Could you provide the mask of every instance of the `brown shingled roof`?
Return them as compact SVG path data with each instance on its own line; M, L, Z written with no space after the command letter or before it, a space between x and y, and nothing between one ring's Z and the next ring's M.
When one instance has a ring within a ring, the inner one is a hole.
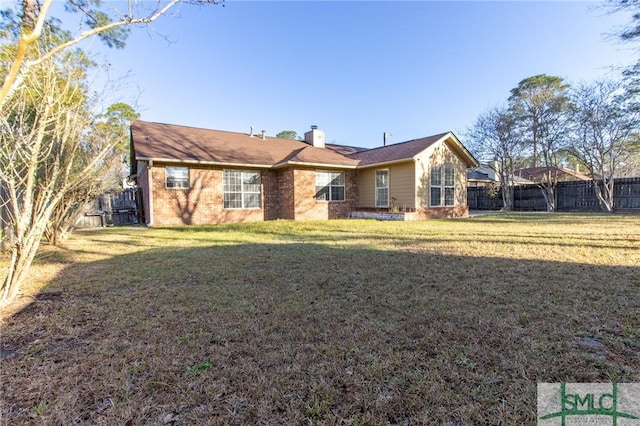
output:
M330 166L350 167L355 168L357 161L330 150L314 147L301 141L271 137L251 136L247 134L149 122L138 120L131 124L131 136L134 154L137 160L146 160L252 166L263 167L282 166L291 163L305 163Z
M303 141L270 137L252 136L248 134L142 121L138 120L131 124L131 137L133 154L137 160L146 160L188 163L196 163L277 168L292 164L299 164L330 167L353 168L410 159L447 136L453 143L455 150L464 157L468 165L477 165L476 160L450 132L372 149L327 144L324 148L317 148Z
M407 159L410 159L438 141L448 133L444 133L436 135L399 143L362 151L351 154L350 157L358 160L361 166L395 161Z

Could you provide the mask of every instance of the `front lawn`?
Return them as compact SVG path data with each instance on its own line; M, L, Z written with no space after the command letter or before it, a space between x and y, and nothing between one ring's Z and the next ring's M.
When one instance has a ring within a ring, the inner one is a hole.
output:
M63 248L43 250L33 270L33 279L25 290L31 297L19 313L4 315L0 346L1 424L347 424L532 424L536 417L536 382L640 382L640 215L500 214L474 218L400 223L357 220L306 222L277 221L253 224L164 229L115 228L78 231Z

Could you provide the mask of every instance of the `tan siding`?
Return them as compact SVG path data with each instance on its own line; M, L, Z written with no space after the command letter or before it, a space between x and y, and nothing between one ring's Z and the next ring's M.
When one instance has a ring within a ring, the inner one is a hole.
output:
M397 207L401 208L415 208L415 188L414 184L415 180L415 165L414 161L395 165L388 166L389 174L389 181L390 203L392 198L397 198L394 202Z
M395 202L398 207L415 208L415 187L414 189L415 173L414 163L412 160L405 163L395 164L387 166L375 167L359 170L358 175L358 183L360 200L359 207L364 208L375 208L375 174L376 170L389 170L389 181L390 203L392 198L396 198Z
M359 201L359 207L367 208L375 206L375 168L365 169L359 170L358 175Z
M431 166L438 166L451 165L455 167L455 177L456 181L455 196L455 207L466 208L467 204L466 191L467 182L466 181L466 165L451 149L446 143L441 143L424 151L420 156L417 167L416 184L418 195L418 203L424 208L428 208L430 201L430 176Z

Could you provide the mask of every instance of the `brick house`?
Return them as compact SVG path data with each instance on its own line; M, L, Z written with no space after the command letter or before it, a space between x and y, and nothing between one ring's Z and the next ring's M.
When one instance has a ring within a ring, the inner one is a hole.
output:
M477 162L452 132L371 149L359 148L325 143L324 133L313 126L302 141L248 134L148 122L138 120L131 125L131 155L132 173L141 192L144 221L148 226L231 223L280 219L300 220L354 217L355 212L379 212L400 211L413 218L444 217L460 217L468 214L466 199L466 168L477 166Z

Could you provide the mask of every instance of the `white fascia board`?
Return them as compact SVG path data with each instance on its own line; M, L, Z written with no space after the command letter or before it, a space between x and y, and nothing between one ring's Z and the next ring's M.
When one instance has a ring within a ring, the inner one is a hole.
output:
M220 166L251 168L269 169L275 167L272 165L250 164L240 163L218 162L209 161L191 160L183 160L169 159L157 158L141 157L137 157L138 160L143 161L168 163L183 164L211 165Z
M314 163L302 162L289 161L285 162L279 163L271 167L275 169L290 166L296 166L315 167L326 168L347 169L355 169L359 166L353 165L340 165L321 163Z
M367 164L368 165L357 166L357 169L362 169L376 167L391 165L399 163L404 163L408 162L413 161L415 162L416 158L414 157L409 157L407 158L401 159L383 162Z

